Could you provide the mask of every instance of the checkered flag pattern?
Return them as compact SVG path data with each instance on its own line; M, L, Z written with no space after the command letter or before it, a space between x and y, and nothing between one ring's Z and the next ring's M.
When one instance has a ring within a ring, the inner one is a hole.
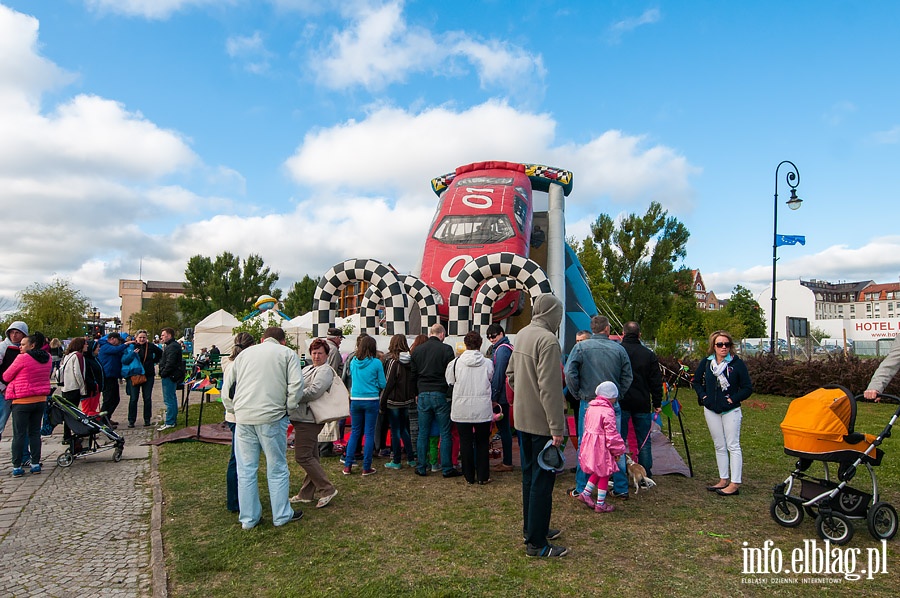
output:
M523 290L527 290L521 282L514 278L506 277L496 277L486 280L477 291L474 302L474 317L473 328L481 334L484 335L486 329L492 322L492 313L493 305L498 298L504 293L518 289Z
M545 293L552 293L552 288L546 275L539 265L526 257L507 252L501 252L480 256L466 264L457 276L452 287L448 312L448 333L452 336L461 336L467 333L471 327L470 315L473 296L480 285L489 279L501 276L514 278L521 283L520 287L528 291L532 298Z
M421 322L422 324L421 333L427 335L430 327L439 322L439 315L437 301L433 289L416 276L410 275L402 275L400 280L404 287L408 296L414 303L418 305L422 315Z
M341 288L352 282L361 281L367 282L375 288L383 301L385 316L385 327L388 334L406 334L406 298L403 286L391 269L377 260L369 259L348 259L332 267L320 280L314 293L315 317L313 331L316 337L325 337L329 327L334 326L337 303L337 296Z

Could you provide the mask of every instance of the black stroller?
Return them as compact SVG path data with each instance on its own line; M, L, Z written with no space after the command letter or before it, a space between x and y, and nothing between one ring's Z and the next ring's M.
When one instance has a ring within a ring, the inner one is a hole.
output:
M122 457L125 443L125 439L113 430L104 414L89 416L70 404L58 395L52 395L50 399L50 412L49 417L51 425L66 424L71 432L66 451L57 457L57 464L61 467L69 467L75 459L89 454L106 451L113 450L113 461L119 462ZM102 445L98 441L98 435L105 437Z

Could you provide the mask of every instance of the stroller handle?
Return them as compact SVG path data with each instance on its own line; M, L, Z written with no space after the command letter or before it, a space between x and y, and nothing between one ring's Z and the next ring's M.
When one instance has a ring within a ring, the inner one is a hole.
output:
M861 394L855 397L857 401L870 402L881 402L893 404L900 404L900 397L890 394L882 393L878 392L874 400L869 400L864 398L864 395Z

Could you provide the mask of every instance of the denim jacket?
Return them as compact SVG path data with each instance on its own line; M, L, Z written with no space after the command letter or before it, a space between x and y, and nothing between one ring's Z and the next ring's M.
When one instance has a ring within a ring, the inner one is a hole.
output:
M613 381L618 388L619 396L623 396L631 386L633 378L631 363L627 353L620 344L609 339L607 334L594 334L591 338L576 344L573 348L566 363L565 372L566 382L569 392L581 400L590 401L596 397L595 390L600 383L606 381Z

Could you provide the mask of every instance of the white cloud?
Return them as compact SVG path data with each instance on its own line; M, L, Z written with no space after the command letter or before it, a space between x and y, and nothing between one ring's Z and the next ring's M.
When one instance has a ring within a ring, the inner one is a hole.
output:
M380 6L361 8L348 29L335 33L326 51L312 62L320 83L330 88L343 89L358 85L371 90L379 90L391 84L404 81L409 74L430 71L443 75L465 71L449 63L455 57L471 63L478 73L482 87L497 87L515 93L526 81L539 83L545 74L540 56L531 55L525 50L497 40L481 41L461 32L432 33L429 29L409 25L403 15L403 1L396 0Z
M777 280L820 279L834 282L874 280L878 282L894 281L900 273L900 236L886 236L872 239L864 245L857 247L841 244L831 246L817 253L791 259L783 253L779 255L777 270ZM717 295L730 292L736 284L741 284L756 294L771 286L772 274L771 263L742 270L733 269L722 272L702 272L708 288L713 289Z
M877 132L872 135L872 138L875 143L891 145L900 143L900 125L898 125L886 130Z
M610 37L612 42L618 42L622 34L631 32L641 26L656 23L661 20L661 13L658 9L654 8L646 10L638 17L627 18L613 23L609 28Z
M163 20L177 12L195 6L220 6L224 4L235 4L237 0L85 0L86 6L100 13L110 13L159 20Z
M266 49L261 33L257 31L250 36L231 36L226 41L226 51L229 56L237 60L245 70L254 74L262 74L268 72L270 67L270 61L274 54Z
M834 126L841 124L847 116L857 111L856 105L849 101L843 100L836 103L829 107L823 115L823 120L828 124Z
M583 144L554 145L555 123L551 115L520 111L502 102L491 101L459 112L449 107L438 107L414 113L391 107L377 108L361 122L353 121L308 134L286 165L294 181L325 187L339 186L350 189L391 189L408 194L427 194L427 181L462 164L484 160L535 161L535 157L546 157L547 163L575 171L575 189L569 201L575 205L592 206L598 198L607 197L622 203L655 199L672 209L687 210L691 206L692 192L688 178L699 171L673 150L661 145L647 147L644 137L627 136L618 131L609 131Z

